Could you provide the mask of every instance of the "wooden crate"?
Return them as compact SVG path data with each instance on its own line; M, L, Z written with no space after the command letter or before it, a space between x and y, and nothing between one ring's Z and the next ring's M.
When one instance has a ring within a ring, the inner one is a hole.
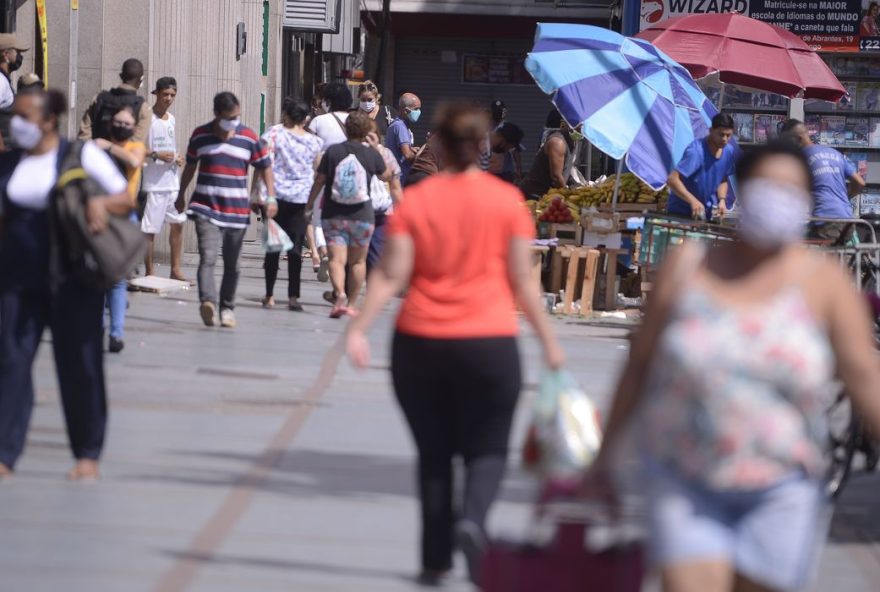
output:
M550 291L556 293L564 289L563 308L563 314L569 315L574 314L574 304L577 287L577 281L583 269L583 279L581 283L581 316L587 316L592 312L600 253L598 250L578 246L564 245L554 250L551 270Z
M558 239L560 245L571 245L580 246L582 242L582 229L580 225L576 223L566 224L561 224L551 223L549 226L549 238L554 238Z

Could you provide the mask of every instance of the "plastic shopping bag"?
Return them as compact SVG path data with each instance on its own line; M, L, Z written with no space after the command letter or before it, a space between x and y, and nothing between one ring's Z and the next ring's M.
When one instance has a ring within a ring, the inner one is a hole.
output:
M531 422L523 452L524 465L547 481L558 481L562 482L579 479L592 462L601 444L601 428L598 413L593 403L567 371L548 371L541 377L540 390L533 409Z
M294 247L293 242L284 230L272 219L268 219L264 225L263 230L263 248L268 253L281 253L289 251Z

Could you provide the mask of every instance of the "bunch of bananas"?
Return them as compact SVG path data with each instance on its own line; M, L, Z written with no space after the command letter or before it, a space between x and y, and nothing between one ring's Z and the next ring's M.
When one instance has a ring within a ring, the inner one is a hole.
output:
M544 196L538 205L538 211L542 210L542 204L546 203L545 207L556 198L560 197L569 204L579 208L587 208L612 203L616 179L612 177L602 183L591 187L584 187L565 189L553 189ZM621 176L621 180L618 198L618 203L659 204L665 204L669 194L666 189L656 192L630 172Z

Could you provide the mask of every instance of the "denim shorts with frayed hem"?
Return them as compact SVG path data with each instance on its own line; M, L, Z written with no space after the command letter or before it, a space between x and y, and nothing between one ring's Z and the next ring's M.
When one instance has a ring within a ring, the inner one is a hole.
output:
M654 567L658 569L675 565L713 561L725 561L732 564L736 573L758 584L780 591L795 591L804 589L814 575L820 553L828 532L831 508L822 483L798 472L769 487L749 490L714 490L683 478L652 460L645 463L644 476L644 489L647 499L649 551Z

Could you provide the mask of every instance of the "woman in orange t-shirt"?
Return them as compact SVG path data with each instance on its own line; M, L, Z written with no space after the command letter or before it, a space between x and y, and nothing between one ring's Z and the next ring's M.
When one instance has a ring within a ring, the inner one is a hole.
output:
M452 567L453 538L466 555L472 580L477 581L486 517L504 475L510 428L521 385L520 364L516 338L518 332L517 301L543 344L547 364L555 369L563 363L564 355L541 308L540 297L531 276L529 247L535 227L516 188L477 168L480 144L488 132L488 117L471 104L452 104L441 111L435 131L442 149L445 171L405 190L403 202L391 220L384 259L370 277L363 313L351 322L346 345L354 365L363 368L370 362L366 330L391 298L409 287L397 321L392 354L392 370L395 392L414 437L419 457L419 480L422 509L422 583L437 584ZM454 523L452 458L460 454L465 460L467 475L460 523Z

